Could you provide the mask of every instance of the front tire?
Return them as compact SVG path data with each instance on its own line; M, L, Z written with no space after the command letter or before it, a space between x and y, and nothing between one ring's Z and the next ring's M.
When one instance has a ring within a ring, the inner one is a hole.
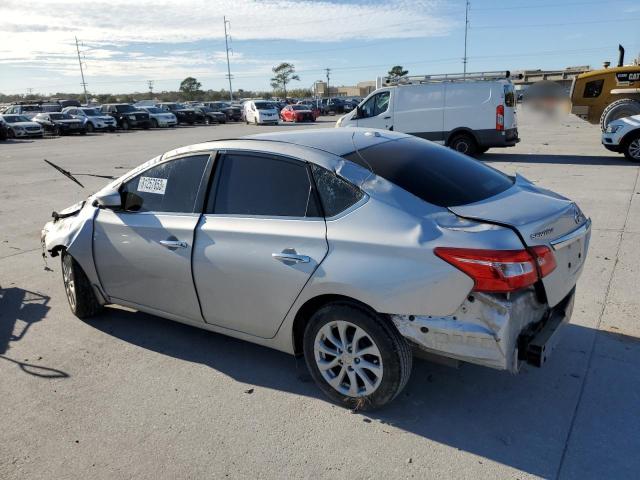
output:
M410 376L412 364L412 354L409 346L390 321L357 305L345 302L328 304L316 312L311 318L305 329L303 344L306 363L313 378L323 392L336 403L359 410L370 410L382 407L394 399L404 388Z
M152 119L152 128L156 129L159 128L159 124L157 120L157 119L153 118L155 119Z
M61 262L64 286L70 308L73 314L79 318L88 318L97 314L103 309L97 299L88 278L80 266L70 254L63 252L61 258Z
M605 108L601 116L600 122L601 130L604 132L609 124L611 122L618 119L640 114L640 101L632 98L622 98L611 103Z
M86 127L86 132L91 133L93 133L95 129L93 124L91 122L87 122Z
M126 131L130 129L130 126L128 121L127 120L123 120L121 126L122 130Z
M633 162L640 162L640 133L637 133L627 140L625 141L624 150L624 154L626 159Z

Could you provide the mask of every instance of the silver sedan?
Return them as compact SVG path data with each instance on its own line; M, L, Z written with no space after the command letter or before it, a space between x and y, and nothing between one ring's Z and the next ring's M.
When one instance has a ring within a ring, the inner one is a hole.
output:
M96 315L108 304L118 304L305 357L311 375L326 395L340 404L363 409L381 407L398 395L409 379L413 355L438 356L516 373L524 363L540 367L547 360L561 328L571 317L576 283L587 255L591 222L571 200L536 186L520 176L510 177L466 156L415 137L384 131L357 129L324 129L262 134L235 140L223 140L185 147L162 154L121 177L85 201L57 214L43 229L43 245L52 256L61 255L64 285L72 312L80 318Z

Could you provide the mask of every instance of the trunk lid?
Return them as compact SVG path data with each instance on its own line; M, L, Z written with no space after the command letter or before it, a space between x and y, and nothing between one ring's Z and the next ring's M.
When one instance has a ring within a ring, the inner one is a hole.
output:
M582 270L588 248L591 221L585 217L575 203L553 192L537 187L522 177L517 175L513 187L497 195L476 203L448 208L456 215L470 219L508 226L517 232L526 247L545 245L552 249L557 265L555 270L542 279L550 306L555 306L573 289Z

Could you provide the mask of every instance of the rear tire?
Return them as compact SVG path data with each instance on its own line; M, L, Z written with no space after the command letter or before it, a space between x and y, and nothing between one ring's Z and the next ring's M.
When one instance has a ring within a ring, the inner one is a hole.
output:
M624 149L624 154L626 159L633 162L640 162L640 133L635 133L627 140L625 140Z
M601 115L600 122L601 130L604 132L609 124L611 122L618 119L640 114L640 101L630 98L623 98L613 102L606 107Z
M81 319L91 317L97 314L102 310L102 306L98 301L91 285L86 275L80 266L70 254L65 251L61 256L61 262L64 286L68 302L71 310L74 315Z
M391 321L358 305L347 302L340 302L324 306L313 315L305 329L303 343L305 359L310 372L315 381L323 392L336 403L358 410L372 410L383 406L393 400L404 388L410 376L412 365L412 353L408 344L395 328Z
M478 154L478 146L475 140L471 135L467 134L458 134L452 138L452 139L449 143L449 147L454 150L472 157Z

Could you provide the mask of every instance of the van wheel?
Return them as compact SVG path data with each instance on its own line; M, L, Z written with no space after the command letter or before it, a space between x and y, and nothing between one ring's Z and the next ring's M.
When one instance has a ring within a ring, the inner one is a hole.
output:
M320 389L330 398L341 405L360 410L370 410L381 407L394 399L404 388L410 376L412 365L412 353L408 344L395 328L391 321L375 313L348 302L339 302L327 305L316 312L311 318L305 329L303 343L305 359L310 372Z
M65 291L70 308L73 314L79 318L86 318L94 316L102 310L102 306L98 301L88 278L80 266L70 254L63 252L61 258L62 273Z
M634 162L640 162L640 133L637 133L627 140L625 141L624 150L624 154L627 159Z
M475 140L471 135L467 134L459 134L454 137L449 143L449 147L454 150L461 153L465 154L469 156L474 156L479 153L478 146Z

